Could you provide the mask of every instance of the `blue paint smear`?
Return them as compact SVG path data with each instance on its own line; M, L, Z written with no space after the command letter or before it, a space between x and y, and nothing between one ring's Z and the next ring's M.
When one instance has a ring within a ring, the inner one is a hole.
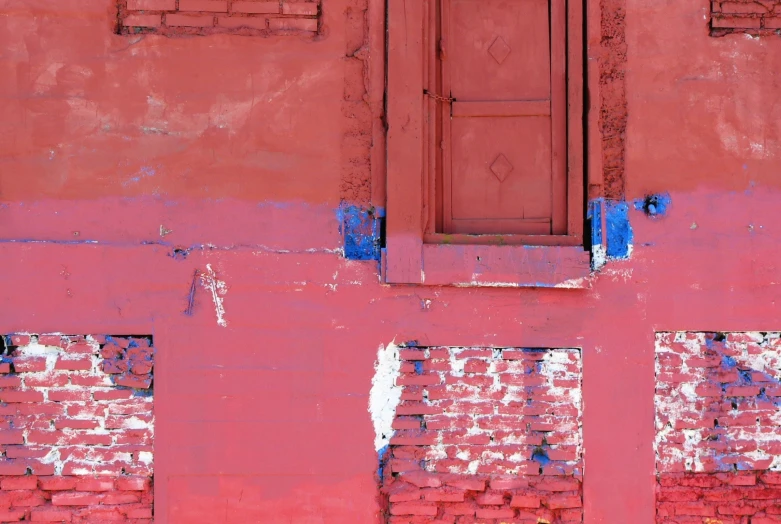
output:
M415 361L414 365L415 371L416 374L419 375L423 374L423 361Z
M531 459L537 462L541 465L544 466L550 463L551 461L546 452L544 448L537 448L532 455Z
M596 246L601 245L603 241L602 224L602 207L604 200L599 198L589 202L588 213L588 219L590 220L591 234L591 245Z
M387 454L390 446L386 445L378 451L378 470L377 470L380 481L384 478L384 471L387 461Z
M350 260L370 260L379 261L381 250L381 220L384 215L384 210L378 209L367 210L354 205L342 204L336 212L340 222L340 231L344 238L344 256Z
M606 250L608 258L617 259L628 259L633 239L633 233L628 216L629 206L627 202L623 201L605 201L606 228L607 246Z
M644 199L636 199L634 202L635 209L642 211L648 216L653 218L665 216L671 204L671 196L667 193L660 193L658 194L647 195Z

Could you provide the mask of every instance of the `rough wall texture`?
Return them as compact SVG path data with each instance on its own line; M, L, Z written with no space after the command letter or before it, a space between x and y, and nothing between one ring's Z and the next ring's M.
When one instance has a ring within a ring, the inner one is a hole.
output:
M345 44L344 61L345 79L342 103L342 112L345 124L342 137L340 199L354 205L367 206L371 199L371 176L370 149L372 141L372 118L380 115L372 115L368 97L369 79L369 34L367 24L367 16L368 4L367 0L350 0L344 10L345 22Z
M606 198L620 200L625 196L625 157L628 108L625 77L627 57L626 27L626 0L601 0L601 58L599 62L600 108L599 128L602 144L603 194Z
M781 1L775 0L735 0L723 1L713 0L711 4L711 34L716 37L735 32L743 32L752 34L767 33L777 33L781 28Z
M474 522L505 522L507 518L519 522L582 522L581 367L579 350L462 348L432 347L400 349L401 366L397 383L402 389L383 475L383 492L388 495L389 522Z
M5 349L0 366L0 409L2 429L0 433L0 521L100 522L104 521L151 522L154 424L152 387L153 353L149 338L45 335L12 335L5 337Z
M319 2L303 0L118 0L118 31L128 34L146 33L175 34L209 34L217 32L239 32L247 34L260 33L295 32L299 31L314 32L318 31L318 18Z
M778 333L680 333L657 333L656 442L658 486L658 522L688 522L687 518L714 517L726 522L737 522L742 516L751 516L751 523L778 522L781 518L781 474L781 444L779 426L781 414L781 340Z

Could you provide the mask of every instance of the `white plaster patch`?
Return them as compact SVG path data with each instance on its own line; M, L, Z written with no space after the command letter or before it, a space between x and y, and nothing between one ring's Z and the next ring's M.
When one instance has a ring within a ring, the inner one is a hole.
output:
M211 294L214 305L218 326L227 327L227 322L225 318L225 311L223 298L227 293L227 286L225 282L217 278L216 273L210 264L206 264L206 272L201 272L200 277L201 285Z
M392 427L393 421L396 415L396 410L401 398L402 388L396 384L400 371L399 347L392 342L386 346L380 346L378 350L377 359L375 363L375 372L369 397L369 408L375 432L374 450L379 451L388 445L394 431Z

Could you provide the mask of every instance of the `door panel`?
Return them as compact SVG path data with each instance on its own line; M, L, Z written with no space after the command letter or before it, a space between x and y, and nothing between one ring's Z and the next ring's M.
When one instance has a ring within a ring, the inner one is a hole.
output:
M531 223L512 226L512 233L545 233L550 231L551 204L550 199L551 163L550 118L542 116L529 117L500 117L454 118L451 125L453 157L452 178L452 220L453 232L483 233L505 232L500 229L510 227L505 219L534 219ZM465 230L468 225L476 225L475 220L483 220L476 231Z
M501 100L546 99L550 98L550 74L549 13L548 0L452 0L450 37L446 43L448 58L451 62L452 96L458 100Z

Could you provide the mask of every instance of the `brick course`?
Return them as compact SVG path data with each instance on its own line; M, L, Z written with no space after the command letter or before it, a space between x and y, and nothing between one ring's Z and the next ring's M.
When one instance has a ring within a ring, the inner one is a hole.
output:
M118 0L119 23L118 32L122 34L155 33L170 35L185 34L189 35L198 34L202 35L223 32L250 34L283 33L317 33L320 8L320 0L181 0L177 3L173 0Z
M383 469L383 492L387 497L388 523L439 522L540 522L582 522L581 363L579 350L463 348L432 347L402 349L400 372L396 383L403 388Z
M775 32L777 28L781 27L781 0L725 0L711 2L711 36L722 36L730 33L739 32L755 34L770 33Z
M709 522L762 524L781 521L781 400L781 339L778 333L658 333L656 337L656 421L657 523Z
M0 377L0 466L0 521L98 522L102 521L151 522L153 497L152 491L154 422L152 389L154 356L151 338L43 335L14 335L5 337L5 349L2 355L3 373Z

